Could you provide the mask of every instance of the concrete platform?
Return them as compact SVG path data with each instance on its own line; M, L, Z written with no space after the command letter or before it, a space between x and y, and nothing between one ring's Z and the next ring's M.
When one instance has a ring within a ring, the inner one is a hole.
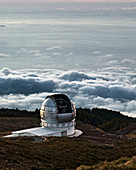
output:
M36 136L43 137L41 136L45 137L56 136L61 137L64 130L63 129L61 130L55 130L50 128L36 127L37 128L33 128L21 130L12 132L12 134L10 135L4 136L4 138L16 137L25 136ZM78 130L74 130L74 134L67 137L77 137L81 135L82 133L82 131Z

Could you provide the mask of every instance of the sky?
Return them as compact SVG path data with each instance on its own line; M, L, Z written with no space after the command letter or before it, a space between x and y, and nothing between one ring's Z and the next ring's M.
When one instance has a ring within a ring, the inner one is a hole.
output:
M32 1L41 2L61 2L59 1L64 2L136 2L136 0L28 0L30 1L26 0L0 0L0 2L34 2Z
M0 108L16 108L30 110L34 110L40 107L46 96L55 93L66 93L74 103L76 107L90 108L94 107L105 108L115 110L127 115L136 117L136 45L136 36L135 32L136 28L136 3L50 3L26 3L19 4L21 3L1 3L0 6L0 90ZM68 2L66 0L62 2Z

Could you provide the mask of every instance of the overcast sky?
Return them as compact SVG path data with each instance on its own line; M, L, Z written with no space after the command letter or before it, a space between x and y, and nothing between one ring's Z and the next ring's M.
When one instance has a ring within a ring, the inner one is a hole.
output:
M136 3L124 3L125 2L136 2L136 0L105 0L105 3L88 3L84 5L85 1L98 2L98 0L82 0L82 3L71 3L77 1L81 2L81 0L1 0L5 3L0 3L0 90L0 108L16 108L30 110L34 110L40 107L46 96L55 93L63 93L67 94L77 107L89 108L96 107L119 111L130 116L136 116L136 50L135 46L136 42L136 19L135 15L136 9ZM53 4L40 3L40 1L51 2ZM123 3L114 3L109 4L108 2L119 2ZM100 2L104 2L104 0L99 0ZM56 3L61 1L64 3ZM63 2L71 2L69 4ZM14 1L15 3L9 3Z
M34 1L39 2L37 1L42 2L61 2L59 1L64 2L136 2L136 0L0 0L0 2L33 2Z

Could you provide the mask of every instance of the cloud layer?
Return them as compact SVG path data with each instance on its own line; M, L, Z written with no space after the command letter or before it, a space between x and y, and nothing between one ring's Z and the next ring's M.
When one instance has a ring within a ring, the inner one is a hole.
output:
M121 67L117 72L117 69L113 71L113 67L106 70L101 70L101 72L91 72L89 73L77 71L63 71L50 69L44 70L18 70L14 71L7 68L5 68L0 71L0 97L1 95L0 107L17 108L23 109L34 110L37 108L40 108L41 104L46 96L53 93L64 93L68 95L73 101L77 107L89 108L96 107L106 108L120 111L132 116L136 116L136 77L135 73L131 72L125 74L126 70L121 69Z
M8 54L0 53L0 58L9 57L11 55Z

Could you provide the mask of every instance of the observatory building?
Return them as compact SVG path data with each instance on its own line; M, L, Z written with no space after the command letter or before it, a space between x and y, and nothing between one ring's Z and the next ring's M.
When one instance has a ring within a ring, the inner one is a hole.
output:
M65 136L71 136L71 137L75 136L75 137L80 135L83 133L79 130L76 130L75 127L76 122L75 124L76 109L74 105L70 99L64 94L56 94L48 96L47 96L45 100L42 104L40 112L41 120L41 127L32 128L18 131L14 131L11 135L5 136L6 137L28 136L43 136L47 137L52 136L60 136L58 137Z

